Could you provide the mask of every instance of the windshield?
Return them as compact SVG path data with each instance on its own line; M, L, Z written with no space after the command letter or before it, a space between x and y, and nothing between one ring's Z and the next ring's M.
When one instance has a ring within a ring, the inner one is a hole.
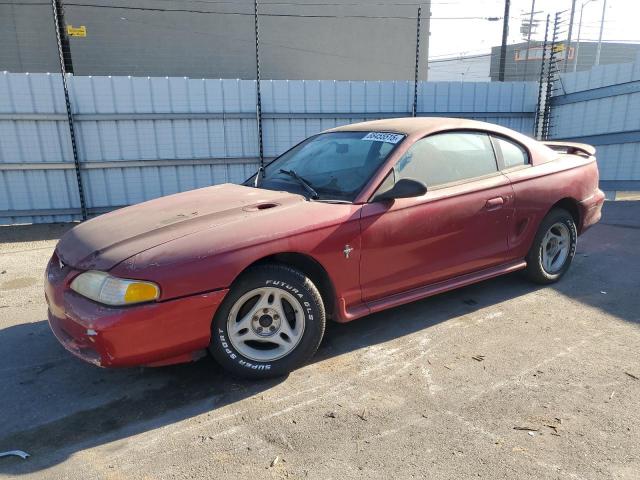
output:
M274 190L283 190L301 194L313 199L353 201L365 184L385 160L398 143L403 139L404 135L391 133L362 131L364 132L335 132L321 134L311 137L282 155L266 166L264 178L258 178L258 187ZM255 175L244 184L252 186Z

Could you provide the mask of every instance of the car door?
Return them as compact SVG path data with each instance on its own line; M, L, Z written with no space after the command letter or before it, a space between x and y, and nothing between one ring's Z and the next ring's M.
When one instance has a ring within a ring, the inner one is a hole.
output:
M424 196L387 201L373 201L363 206L361 218L361 282L363 301L369 301L503 263L508 251L507 232L513 209L513 192L508 179L499 172L494 151L488 134L476 131L451 131L428 136L414 143L398 161L378 191L383 191L391 175L396 179L410 178L424 182L428 190Z

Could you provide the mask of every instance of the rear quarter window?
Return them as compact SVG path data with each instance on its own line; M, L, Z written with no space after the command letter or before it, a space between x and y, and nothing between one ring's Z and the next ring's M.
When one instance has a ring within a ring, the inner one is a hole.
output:
M499 150L504 164L505 169L521 166L529 164L529 156L526 150L521 146L515 143L500 137L493 137L494 143Z

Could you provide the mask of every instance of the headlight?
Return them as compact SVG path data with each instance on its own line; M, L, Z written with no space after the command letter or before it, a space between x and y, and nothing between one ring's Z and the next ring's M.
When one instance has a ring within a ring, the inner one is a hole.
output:
M144 281L116 278L104 272L98 271L88 271L79 275L72 281L70 286L72 290L86 297L101 303L109 305L126 305L133 304L155 300L159 297L159 288L155 283Z

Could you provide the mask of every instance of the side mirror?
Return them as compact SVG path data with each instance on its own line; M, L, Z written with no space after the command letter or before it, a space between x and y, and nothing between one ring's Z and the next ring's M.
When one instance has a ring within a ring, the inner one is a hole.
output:
M427 192L427 188L425 184L419 181L413 179L405 178L397 181L392 188L374 197L373 201L380 201L397 199L402 198L409 198L421 196Z

